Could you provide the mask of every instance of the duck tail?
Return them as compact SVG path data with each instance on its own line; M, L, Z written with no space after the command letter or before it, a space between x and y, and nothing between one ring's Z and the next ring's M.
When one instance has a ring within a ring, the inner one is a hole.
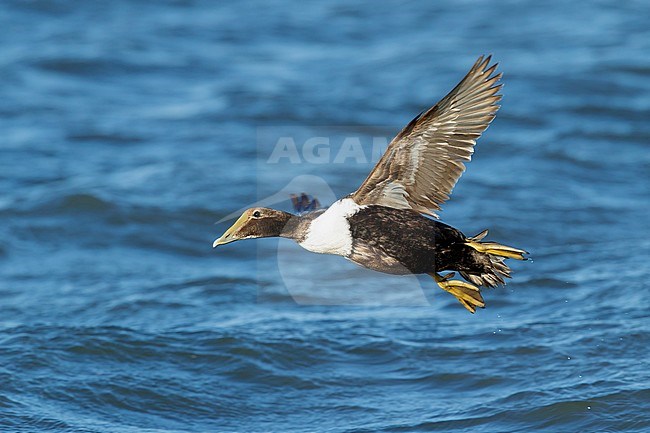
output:
M467 238L466 244L482 255L487 260L480 260L484 262L483 269L479 272L475 273L471 272L461 272L461 276L474 284L494 287L500 284L505 284L504 278L510 278L511 270L505 263L505 259L510 258L518 260L527 260L525 255L529 253L524 250L504 245L494 242L482 242L482 239L488 234L488 230L485 230L480 233L472 237Z

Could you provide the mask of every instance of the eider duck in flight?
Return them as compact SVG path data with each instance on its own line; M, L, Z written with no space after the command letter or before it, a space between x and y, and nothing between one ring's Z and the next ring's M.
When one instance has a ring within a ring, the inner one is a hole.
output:
M244 239L268 237L283 237L293 239L306 250L319 253L340 255L363 267L390 274L429 274L441 288L455 296L470 313L485 306L479 286L495 287L510 276L510 269L503 261L508 258L525 260L526 251L492 242L483 242L488 230L471 237L448 225L438 221L434 212L446 201L472 155L476 141L494 118L498 108L501 73L495 74L496 64L490 66L490 58L481 56L468 73L452 91L434 106L418 115L392 140L384 154L366 179L356 191L332 204L329 208L296 215L268 208L250 208L221 237L214 241L213 247ZM466 281L451 278L455 275L457 271ZM443 276L442 271L453 271Z

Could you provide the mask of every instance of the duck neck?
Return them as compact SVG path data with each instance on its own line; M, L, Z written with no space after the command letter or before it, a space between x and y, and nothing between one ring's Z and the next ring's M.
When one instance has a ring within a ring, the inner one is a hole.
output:
M300 235L301 229L304 224L304 218L299 215L295 215L288 213L284 213L284 225L282 229L279 234L280 237L296 240L298 240L302 237Z

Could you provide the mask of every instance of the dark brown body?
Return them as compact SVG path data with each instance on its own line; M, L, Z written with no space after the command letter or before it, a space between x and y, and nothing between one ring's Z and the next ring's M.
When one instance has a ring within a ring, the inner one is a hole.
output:
M380 206L369 206L348 218L353 241L353 252L348 258L359 265L378 271L391 274L412 274L431 273L450 270L479 275L491 272L491 261L487 254L480 253L467 244L467 237L460 231L446 224L426 217L414 211L396 209Z

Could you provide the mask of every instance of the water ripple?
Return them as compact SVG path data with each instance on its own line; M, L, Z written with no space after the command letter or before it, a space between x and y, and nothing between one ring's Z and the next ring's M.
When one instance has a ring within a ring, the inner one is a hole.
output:
M436 431L508 432L609 431L644 432L650 430L647 313L650 243L648 217L648 27L640 3L510 2L506 4L442 1L418 6L380 1L353 6L339 0L297 8L288 2L229 3L118 1L106 2L7 1L2 10L0 190L0 431L118 432L299 431L355 432ZM484 292L488 307L471 316L428 278L392 283L377 273L351 279L355 271L347 261L297 250L285 266L278 259L279 244L273 239L240 242L212 251L211 242L228 226L214 221L285 186L302 173L321 177L339 196L349 193L372 168L350 158L342 164L268 164L268 156L279 135L293 137L300 153L306 138L329 136L332 156L343 137L389 137L449 89L479 54L492 51L504 74L503 106L477 147L471 163L440 216L469 235L490 228L490 238L531 250L533 261L513 264L513 278L506 287ZM413 307L403 302L415 286L423 300ZM342 305L321 305L335 295Z

